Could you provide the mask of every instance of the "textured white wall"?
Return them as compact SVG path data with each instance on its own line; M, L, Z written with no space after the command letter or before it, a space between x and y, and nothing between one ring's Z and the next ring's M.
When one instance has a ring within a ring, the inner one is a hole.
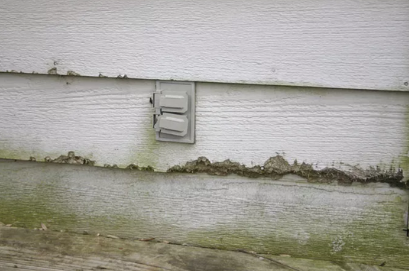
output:
M244 83L387 90L409 90L409 0L368 0L364 1L312 0L305 1L271 0L235 1L200 0L182 1L153 0L149 1L105 0L100 1L64 0L46 1L3 0L0 9L0 71L13 70L17 71L45 73L55 66L59 73L65 74L70 70L85 76L97 76L101 73L106 76L115 77L122 73L134 78Z
M97 165L114 164L124 167L132 163L147 166L163 171L174 165L205 156L214 162L229 159L248 165L262 164L270 157L280 153L291 162L295 159L316 164L318 168L333 166L337 167L344 163L365 168L379 165L388 169L390 165L399 165L408 152L407 109L409 105L409 94L401 92L364 91L331 89L201 83L197 83L196 134L196 143L192 145L164 142L156 142L151 124L153 111L148 99L155 88L155 81L143 80L0 74L0 158L14 158L27 160L31 155L40 160L47 156L55 158L70 151L97 161Z

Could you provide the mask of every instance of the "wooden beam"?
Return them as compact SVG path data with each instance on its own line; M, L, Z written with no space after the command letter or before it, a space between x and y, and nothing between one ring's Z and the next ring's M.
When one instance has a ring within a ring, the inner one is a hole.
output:
M236 252L167 244L153 241L145 242L122 239L114 239L103 236L95 236L45 231L37 231L18 228L0 227L0 266L2 271L29 270L107 270L152 271L166 270L187 271L207 271L212 270L237 271L252 270L256 271L279 270L289 270L302 271L306 270L323 271L333 270L338 271L358 271L362 270L375 271L399 271L400 269L385 267L374 267L349 263L344 265L323 261L294 258L285 255L281 256L261 255L250 253Z

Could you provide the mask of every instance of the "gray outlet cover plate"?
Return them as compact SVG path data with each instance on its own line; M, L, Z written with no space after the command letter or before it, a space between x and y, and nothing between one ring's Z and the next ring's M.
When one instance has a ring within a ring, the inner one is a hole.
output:
M167 91L182 91L187 93L188 97L188 110L183 115L187 116L188 122L187 134L182 137L174 135L156 132L156 140L161 141L175 142L184 143L195 143L195 108L196 104L195 89L195 82L165 81L156 81L156 92ZM155 111L160 108L155 107Z

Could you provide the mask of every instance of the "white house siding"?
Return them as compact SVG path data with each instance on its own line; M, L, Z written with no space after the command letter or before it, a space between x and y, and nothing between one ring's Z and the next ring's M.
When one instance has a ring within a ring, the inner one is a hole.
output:
M229 159L250 166L263 164L268 158L280 154L291 163L295 160L312 164L317 169L328 167L348 169L355 165L365 169L378 166L386 171L391 167L407 169L408 135L407 118L408 94L401 92L363 91L334 89L207 83L197 83L196 132L196 144L156 142L152 125L152 108L148 100L155 87L155 81L141 80L6 74L0 74L0 157L4 158L28 160L31 156L42 162L48 155L52 160L69 151L96 161L96 165L115 164L123 168L133 163L142 166L151 166L158 171L164 171L175 165L182 165L201 156L205 156L212 162Z
M13 71L29 73L76 73L85 76L105 76L114 77L126 73L128 77L146 79L167 79L197 81L282 85L294 85L337 88L388 90L409 90L409 0L368 0L364 1L312 0L305 1L287 0L256 0L248 1L226 0L193 0L109 1L57 0L53 1L41 0L34 1L12 0L3 0L0 7L0 71Z
M250 179L232 175L223 177L198 174L157 173L8 161L0 161L0 222L32 228L45 222L50 229L109 234L125 238L154 237L158 240L198 246L234 249L344 262L358 262L406 268L408 264L408 239L402 230L407 227L408 194L405 190L378 183L342 185L313 183L309 175L294 169L303 162L317 170L331 168L332 179L341 181L346 171L364 179L376 171L386 182L390 173L396 174L403 170L404 179L409 179L409 49L409 0L338 1L334 0L176 1L157 0L147 1L61 1L39 1L3 0L0 9L0 158L43 161L55 159L70 152L95 162L96 166L116 166L123 168L134 165L163 172L204 156L211 162L230 160L248 166L246 173L253 174L248 168L262 165L271 157L282 155L262 169L285 170L282 179L274 181L269 178ZM156 141L152 123L153 111L148 99L155 89L155 79L196 81L196 144L182 144ZM296 165L290 171L303 177L291 175L283 159ZM240 169L232 172L242 174L242 166L224 163ZM210 162L202 158L202 165Z

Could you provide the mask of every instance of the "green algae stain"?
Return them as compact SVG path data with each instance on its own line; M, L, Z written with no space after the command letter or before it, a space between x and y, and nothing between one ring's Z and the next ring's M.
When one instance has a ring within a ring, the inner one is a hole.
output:
M25 160L29 160L29 159L31 155L32 157L31 152L23 151L18 151L9 149L1 148L0 149L0 158L5 159L12 159Z
M0 186L1 190L0 207L0 221L7 224L11 224L16 227L33 228L39 228L42 223L46 224L48 228L61 230L69 228L76 224L76 215L69 212L66 208L62 208L57 204L59 195L58 191L55 190L52 184L43 183L38 185L33 189L28 186L18 190L12 185L7 185L7 182L2 182ZM23 191L26 193L21 193Z
M389 199L363 209L357 219L340 221L334 216L334 224L324 230L316 230L322 222L322 217L311 223L300 226L291 222L291 214L288 213L278 219L276 224L269 229L265 227L260 227L260 231L254 231L255 224L243 221L236 221L230 225L226 224L207 229L189 232L187 239L191 243L199 246L220 249L253 251L259 254L269 254L274 255L287 254L293 257L331 261L339 263L358 262L373 265L379 265L386 261L390 267L403 267L409 265L409 242L403 229L405 225L403 216L409 199L407 193L403 192L395 197L388 197Z
M138 165L145 167L150 166L154 168L156 167L157 163L158 156L159 156L157 152L160 148L159 144L156 140L156 135L154 130L152 129L148 129L150 130L146 130L146 134L147 142L145 142L143 150L137 152L135 157L137 161Z
M405 176L404 180L409 180L409 106L406 106L405 119L405 123L406 129L405 127L406 139L405 137L406 142L404 150L402 155L400 159L400 166L403 171L403 175Z
M91 233L111 234L129 238L142 238L147 237L146 232L151 230L158 226L146 219L142 217L137 220L131 219L126 215L117 214L112 211L106 213L99 213L89 212L83 209L77 209L74 203L68 203L65 195L68 193L67 189L72 190L74 187L68 187L63 184L63 179L59 179L57 174L51 174L52 177L44 175L44 181L37 182L34 184L19 182L17 186L11 179L3 178L0 183L0 222L7 224L11 224L16 227L31 228L40 228L42 222L51 230L77 232L81 233L85 230ZM88 192L79 190L74 193L84 194ZM164 224L163 232L170 228ZM106 207L109 209L109 202ZM122 235L118 235L119 231Z
M342 262L364 262L370 264L379 264L386 260L389 266L409 266L409 247L407 246L405 234L402 230L404 223L402 215L408 199L405 193L400 193L374 205L368 206L361 210L357 220L345 221L336 215L336 209L326 214L327 218L333 212L333 224L321 231L316 229L322 225L324 217L312 218L311 223L297 224L290 212L285 212L273 219L267 217L263 208L252 208L255 218L250 219L251 214L244 219L236 219L231 222L221 223L222 219L214 226L192 227L174 222L178 215L174 213L172 217L160 216L151 216L151 210L159 207L147 198L143 200L143 195L149 195L150 189L140 196L140 200L121 210L114 207L116 203L112 199L101 194L101 198L95 197L100 203L89 209L85 203L77 204L75 200L89 198L90 189L73 180L67 183L64 177L65 173L58 170L57 165L44 164L40 179L32 177L30 168L20 174L26 181L13 181L13 175L2 174L0 185L0 222L28 228L38 228L42 222L52 230L66 230L74 232L88 231L92 233L110 234L123 238L140 238L155 237L158 241L163 240L199 246L229 250L243 250L272 255L288 254L294 257L310 258ZM146 212L134 212L137 208L146 210ZM193 221L197 214L190 214ZM274 223L269 226L266 222ZM216 213L214 219L218 218Z
M5 139L4 138L0 144L0 159L5 159L26 160L30 160L30 157L35 157L37 161L44 161L44 156L40 155L41 152L36 149L26 150L18 146L15 145L17 144L12 144L11 140L9 141Z
M143 133L141 136L145 142L141 142L132 148L131 149L130 157L128 160L132 163L136 164L140 167L150 167L154 169L157 168L157 164L159 157L158 151L160 150L160 143L156 141L156 136L155 131L152 127L152 124L150 120L144 121Z
M387 262L388 266L401 267L409 265L409 260L407 256L409 253L409 248L405 242L405 237L397 226L396 234L390 235L391 231L391 223L399 226L401 218L396 210L393 215L387 221L375 223L368 213L368 219L352 222L346 227L335 229L329 229L321 233L309 234L308 240L302 242L294 236L285 235L284 230L277 229L268 233L264 232L253 236L245 229L249 229L255 225L244 226L238 222L234 225L229 226L227 225L211 230L193 231L189 233L187 238L188 243L196 246L227 250L243 250L249 252L251 251L260 254L265 254L276 255L285 254L301 258L331 261L339 263L358 262L373 265L378 265L383 262ZM305 225L305 231L314 232L315 223L311 225Z

